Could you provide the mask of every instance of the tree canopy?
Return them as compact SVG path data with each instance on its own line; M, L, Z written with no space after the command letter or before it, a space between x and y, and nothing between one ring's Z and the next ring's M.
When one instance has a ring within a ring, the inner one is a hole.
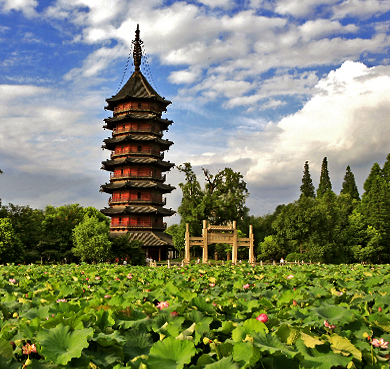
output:
M309 164L307 160L304 165L304 174L302 180L302 184L300 188L301 194L301 196L305 196L307 197L314 198L315 196L315 188L312 181L309 170Z

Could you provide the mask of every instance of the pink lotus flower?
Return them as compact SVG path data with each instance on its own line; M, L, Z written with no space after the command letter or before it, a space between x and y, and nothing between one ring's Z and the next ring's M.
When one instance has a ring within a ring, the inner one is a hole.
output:
M95 276L95 280L100 280L102 278L99 276Z
M112 296L108 295L105 295L104 298L110 298Z
M174 311L170 313L170 316L175 317L177 317L179 314L175 311Z
M376 339L373 339L371 343L372 343L373 346L382 348L387 349L388 347L388 343L390 342L385 342L383 338L378 339L380 340Z
M87 281L90 279L87 277L84 279Z
M164 307L165 308L169 307L169 303L166 301L161 301L163 302L159 302L157 305L157 309L158 307L161 311Z
M287 276L287 279L291 279L294 278L294 275L291 274Z
M26 345L22 347L23 351L23 354L26 355L30 355L32 353L36 353L37 351L35 344L31 344L31 345L28 343L26 343Z
M130 272L127 276L128 279L132 279L132 276Z
M16 279L9 279L9 282L13 284L16 283Z
M65 299L59 299L58 298L57 303L62 302L67 302L67 300Z
M325 320L324 323L325 327L330 329L334 329L338 326L331 324L329 324L328 321Z
M250 285L249 284L245 284L244 286L243 284L243 289L249 289L250 287Z
M263 314L260 314L257 318L256 316L256 320L260 321L261 322L266 323L268 320L268 318L267 314L261 313Z
M209 286L211 287L215 287L215 283L210 283Z
M217 303L213 302L212 303L213 306L217 306Z

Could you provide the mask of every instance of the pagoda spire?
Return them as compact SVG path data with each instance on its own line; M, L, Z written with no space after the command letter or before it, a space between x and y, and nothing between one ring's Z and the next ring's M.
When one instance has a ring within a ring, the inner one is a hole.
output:
M137 24L137 28L135 32L136 37L135 38L132 42L134 46L133 53L133 57L134 61L135 71L140 71L141 60L142 56L142 50L141 46L143 43L139 36L140 35L139 24Z

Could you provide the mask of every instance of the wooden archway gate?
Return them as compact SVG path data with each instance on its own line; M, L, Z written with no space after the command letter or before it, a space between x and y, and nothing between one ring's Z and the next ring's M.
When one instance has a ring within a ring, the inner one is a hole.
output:
M195 246L201 246L203 249L202 263L208 263L208 246L214 243L225 243L232 246L232 263L237 264L237 253L238 247L249 247L249 263L255 263L254 250L254 238L252 225L249 226L249 238L238 238L236 226L236 221L233 221L232 225L226 226L207 225L207 221L205 219L203 222L202 237L190 237L189 228L189 223L186 224L185 243L185 254L184 263L189 264L190 262L190 247Z

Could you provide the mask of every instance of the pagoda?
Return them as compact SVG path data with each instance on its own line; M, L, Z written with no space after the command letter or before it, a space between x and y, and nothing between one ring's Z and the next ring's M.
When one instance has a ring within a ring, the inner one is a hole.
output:
M163 131L167 131L172 121L162 118L162 114L171 102L160 96L151 86L140 70L142 55L142 51L139 27L137 24L136 35L133 45L134 72L124 86L116 95L106 99L108 105L104 108L113 112L113 116L104 120L104 128L112 131L111 137L104 140L103 148L111 151L110 159L102 162L102 169L110 171L110 182L101 186L101 191L111 194L109 201L109 207L102 210L103 214L111 217L110 231L112 235L118 235L130 233L130 240L137 239L142 241L146 256L154 260L167 259L169 250L173 250L171 236L165 233L166 225L163 221L163 217L172 215L176 212L165 207L166 199L163 195L171 192L175 187L165 183L166 174L175 164L164 160L164 154L174 142L163 139Z

